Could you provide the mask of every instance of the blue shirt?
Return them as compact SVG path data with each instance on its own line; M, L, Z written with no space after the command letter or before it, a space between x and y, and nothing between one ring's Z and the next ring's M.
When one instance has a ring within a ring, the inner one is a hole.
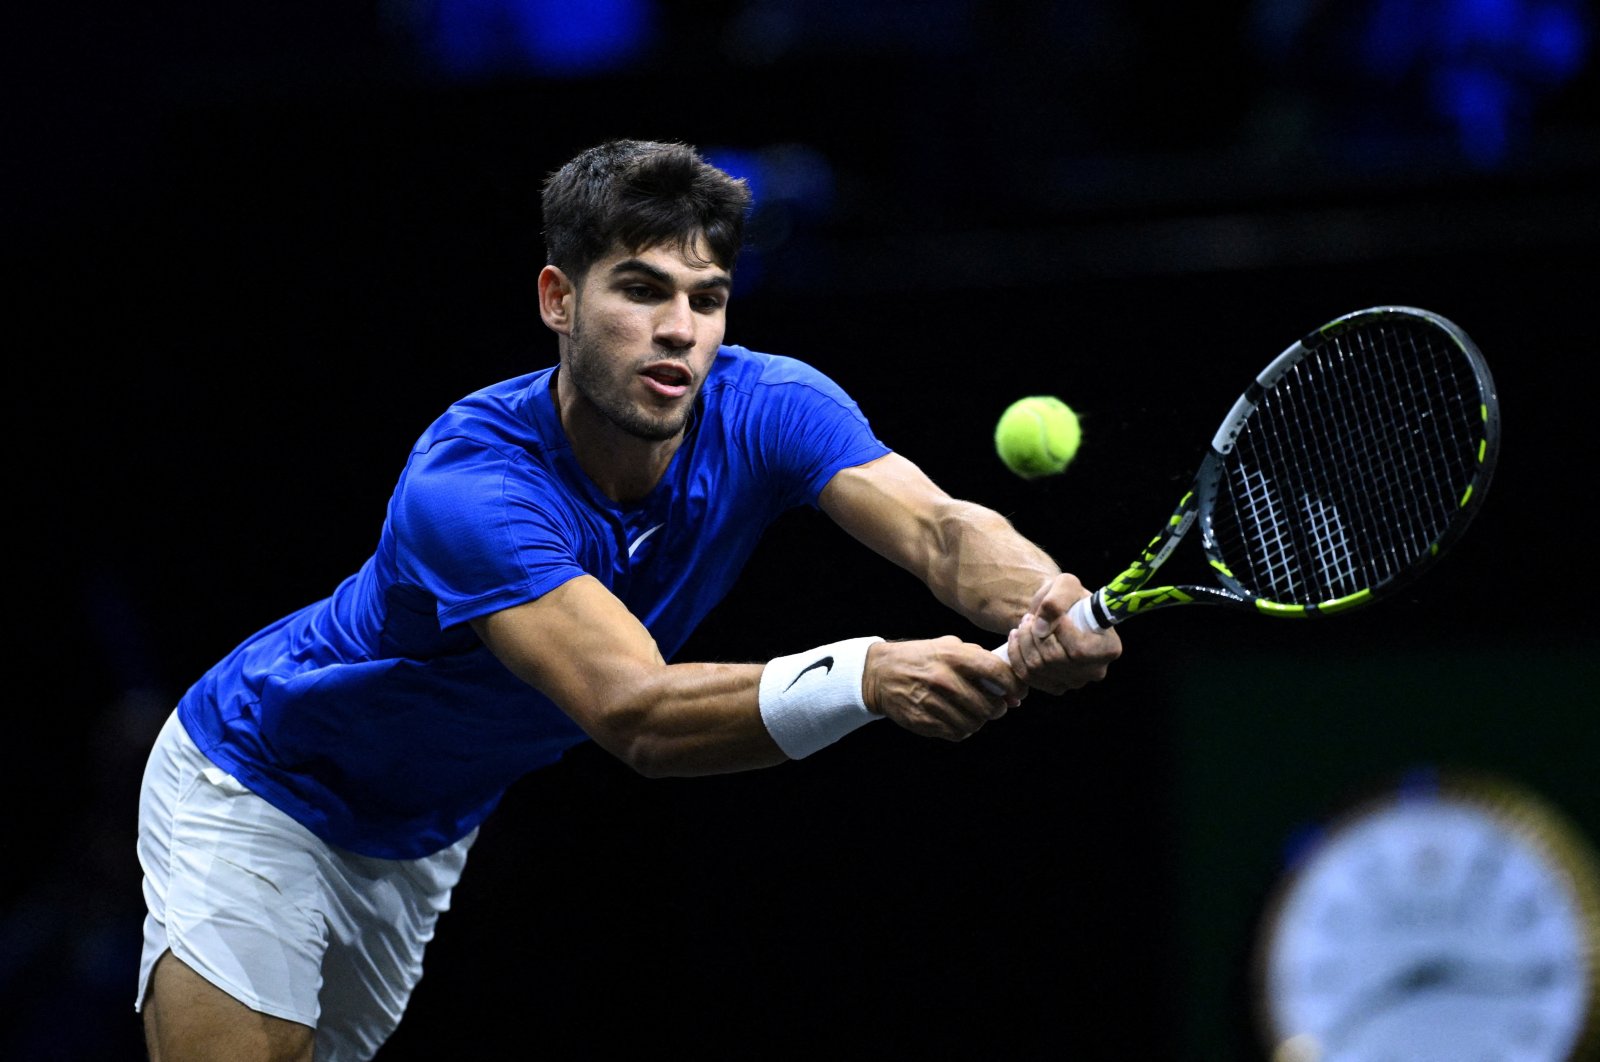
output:
M559 423L548 369L487 387L457 402L419 438L395 488L376 551L331 594L252 635L204 675L181 699L178 715L209 759L328 842L363 855L417 858L454 843L482 822L516 778L553 762L587 735L553 702L512 675L483 645L466 621L533 600L581 574L598 578L645 624L668 660L729 590L770 522L790 508L813 504L835 472L888 454L853 401L833 381L799 361L727 346L720 349L702 391L695 421L660 482L644 500L625 505L609 500L581 470Z

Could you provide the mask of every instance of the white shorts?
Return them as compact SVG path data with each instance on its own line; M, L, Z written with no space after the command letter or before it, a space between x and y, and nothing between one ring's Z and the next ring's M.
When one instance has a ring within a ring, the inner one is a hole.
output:
M157 739L146 767L140 801L138 844L147 914L135 1009L141 1007L155 962L167 949L207 980L256 1011L314 1027L318 1062L370 1059L393 1032L422 973L423 952L461 874L475 833L431 856L409 861L364 857L331 847L204 758L173 712Z

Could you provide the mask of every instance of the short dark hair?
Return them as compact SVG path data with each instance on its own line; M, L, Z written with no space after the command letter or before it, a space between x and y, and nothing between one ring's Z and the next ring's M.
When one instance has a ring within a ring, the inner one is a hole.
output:
M742 245L744 224L752 200L748 185L705 161L694 148L684 144L618 139L585 150L547 178L541 197L547 261L579 280L593 264L617 246L632 253L669 242L688 252L703 234L714 262L731 273Z

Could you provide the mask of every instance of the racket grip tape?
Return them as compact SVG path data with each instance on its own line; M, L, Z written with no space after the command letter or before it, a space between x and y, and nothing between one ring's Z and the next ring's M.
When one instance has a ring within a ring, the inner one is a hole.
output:
M1068 611L1068 618L1081 629L1093 633L1104 633L1110 629L1111 624L1102 624L1097 617L1096 603L1100 598L1100 591L1095 592L1079 599Z
M1090 594L1080 599L1068 610L1067 618L1079 628L1092 633L1103 633L1109 630L1109 626L1102 626L1096 618L1093 604L1096 594ZM1003 661L1010 663L1008 641L994 648L992 652ZM990 683L984 682L990 691L997 694L1001 692L999 688Z

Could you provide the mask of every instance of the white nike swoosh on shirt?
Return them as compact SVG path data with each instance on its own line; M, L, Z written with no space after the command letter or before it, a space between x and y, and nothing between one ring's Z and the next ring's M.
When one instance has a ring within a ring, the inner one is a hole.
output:
M644 541L661 528L665 524L658 524L641 533L629 546L627 552L628 556L632 557L635 552Z

